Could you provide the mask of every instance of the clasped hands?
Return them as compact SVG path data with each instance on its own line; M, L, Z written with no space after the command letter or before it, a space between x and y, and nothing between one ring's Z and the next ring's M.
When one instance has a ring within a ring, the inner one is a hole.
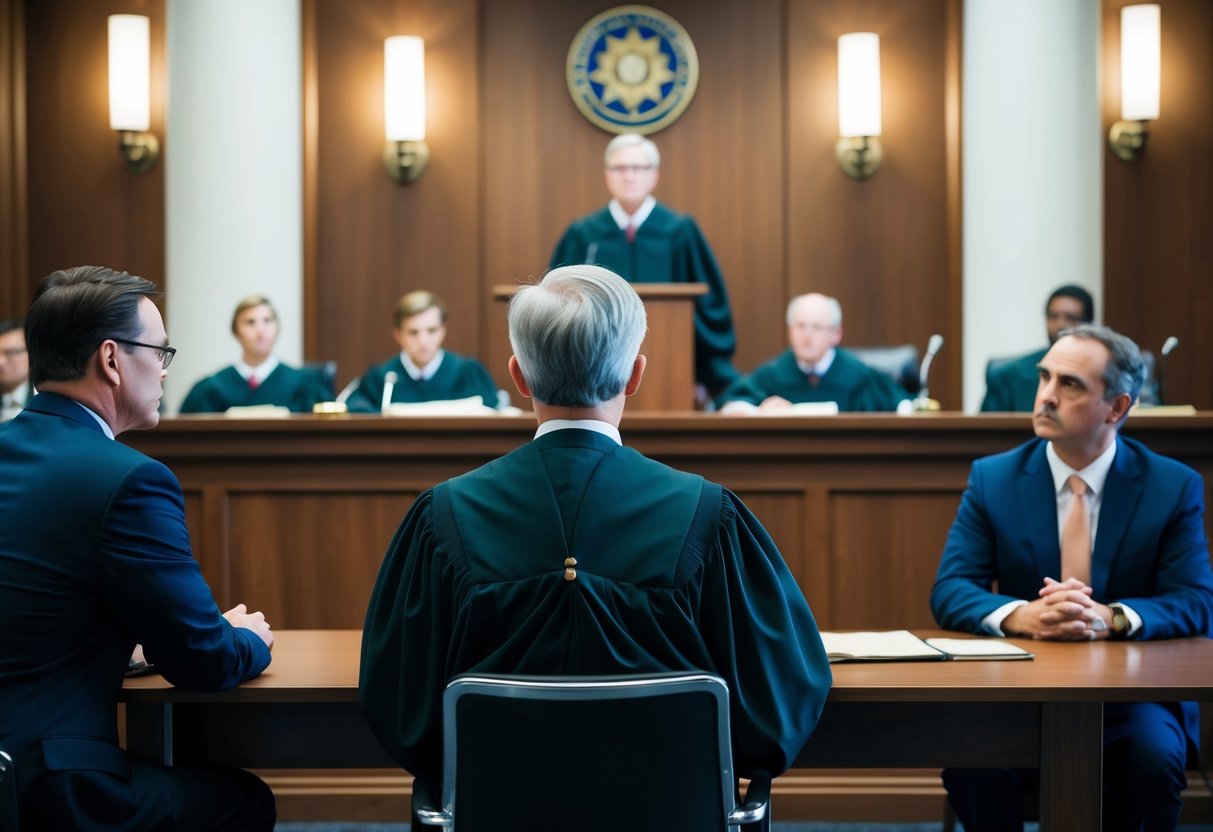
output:
M1045 640L1083 641L1108 638L1111 632L1111 612L1108 607L1092 600L1092 588L1074 577L1059 581L1046 577L1037 599L1014 609L1002 622L1002 628L1005 633Z

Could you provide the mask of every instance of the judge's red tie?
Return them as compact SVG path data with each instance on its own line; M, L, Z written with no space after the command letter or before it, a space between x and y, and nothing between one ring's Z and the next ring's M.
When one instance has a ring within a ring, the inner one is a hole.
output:
M1070 508L1063 527L1061 543L1061 580L1074 577L1086 584L1090 584L1091 552L1091 530L1086 498L1088 488L1085 482L1076 475L1071 475L1068 480L1072 493Z
M626 239L628 243L634 243L636 236L636 228L634 224L629 223L625 230Z

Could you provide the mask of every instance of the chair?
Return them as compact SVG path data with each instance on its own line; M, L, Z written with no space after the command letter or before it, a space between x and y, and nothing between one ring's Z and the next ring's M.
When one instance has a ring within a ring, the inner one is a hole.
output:
M474 832L478 830L636 830L692 829L707 832L753 824L750 829L768 829L769 780L752 780L743 807L736 806L737 783L733 775L728 712L728 689L721 678L704 672L604 677L525 677L465 674L451 680L444 695L444 768L440 809L415 783L414 816L421 824Z
M18 813L16 779L15 767L12 758L4 749L0 747L0 832L18 832Z
M917 349L912 343L894 346L878 346L856 347L847 345L847 349L869 367L887 375L913 396L920 392L921 386L919 375L919 358Z
M333 398L336 390L335 386L337 371L337 362L332 360L321 362L305 362L302 366L302 371L313 376L318 379L322 387L327 393L329 400Z

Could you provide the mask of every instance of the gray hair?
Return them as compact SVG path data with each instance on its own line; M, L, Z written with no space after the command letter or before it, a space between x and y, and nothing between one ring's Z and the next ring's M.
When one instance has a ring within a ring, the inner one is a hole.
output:
M807 293L795 297L789 302L786 312L785 321L788 326L792 326L795 307L801 302L811 298L821 298L827 305L831 314L831 326L838 327L842 325L842 307L836 298L817 293Z
M617 396L627 384L647 328L645 307L632 286L609 269L591 265L573 265L550 270L538 284L522 287L511 300L508 313L509 338L517 361L534 398L545 404L564 407L594 407Z
M630 133L619 134L609 142L604 153L604 166L609 166L611 156L616 152L627 147L640 146L647 156L651 165L656 169L660 169L660 153L655 143L642 135Z
M1061 330L1059 338L1068 336L1097 341L1104 345L1110 355L1102 378L1106 388L1104 398L1109 401L1121 395L1129 395L1131 404L1137 400L1146 375L1146 368L1139 348L1134 341L1106 326L1091 324L1084 324Z

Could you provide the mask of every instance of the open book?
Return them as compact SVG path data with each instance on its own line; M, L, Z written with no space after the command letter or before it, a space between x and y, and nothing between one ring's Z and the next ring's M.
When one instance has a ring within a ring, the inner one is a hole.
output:
M830 662L871 662L957 660L1031 659L1033 654L998 639L980 638L934 638L924 641L907 630L868 632L822 632L821 636Z

